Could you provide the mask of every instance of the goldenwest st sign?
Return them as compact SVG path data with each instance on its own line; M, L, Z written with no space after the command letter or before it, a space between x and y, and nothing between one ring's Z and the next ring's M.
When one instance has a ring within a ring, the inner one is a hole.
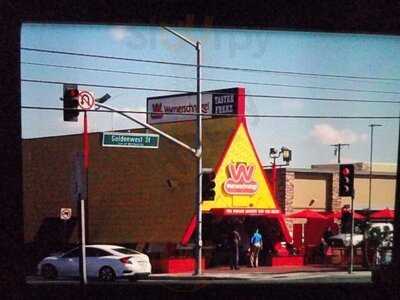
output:
M159 148L159 135L155 134L128 133L122 133L104 132L103 134L102 147L117 147L140 148Z

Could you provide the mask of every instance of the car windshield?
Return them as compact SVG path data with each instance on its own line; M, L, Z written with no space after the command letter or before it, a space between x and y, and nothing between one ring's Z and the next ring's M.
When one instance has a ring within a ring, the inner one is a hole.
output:
M140 252L127 248L112 248L112 250L113 250L120 253L125 254L141 254Z

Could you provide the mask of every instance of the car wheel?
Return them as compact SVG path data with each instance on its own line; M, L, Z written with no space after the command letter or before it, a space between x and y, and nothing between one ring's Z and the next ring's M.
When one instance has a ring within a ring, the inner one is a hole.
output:
M111 267L105 266L100 269L98 276L99 280L103 281L108 282L114 281L116 278L115 272L114 271Z
M48 280L52 280L56 279L57 275L57 271L55 267L53 265L49 264L46 264L42 266L42 273L41 271L43 278L44 278Z

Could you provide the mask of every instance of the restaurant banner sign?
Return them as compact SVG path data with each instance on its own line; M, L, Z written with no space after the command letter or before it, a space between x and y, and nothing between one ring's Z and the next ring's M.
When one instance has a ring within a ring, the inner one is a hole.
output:
M198 110L197 107L197 93L185 93L187 94L173 95L169 96L151 97L147 98L147 124L155 124L175 122L196 120ZM201 111L204 115L202 119L206 119L218 117L224 117L225 115L236 114L238 106L238 88L234 88L230 89L226 89L202 92L202 107ZM210 114L216 114L213 116Z

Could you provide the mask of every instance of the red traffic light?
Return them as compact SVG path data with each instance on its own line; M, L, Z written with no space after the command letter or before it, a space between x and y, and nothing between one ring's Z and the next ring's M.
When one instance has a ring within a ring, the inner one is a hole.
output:
M342 170L342 174L345 176L348 176L350 173L350 169L346 167L345 166Z
M68 91L68 95L71 97L77 97L79 94L79 90L75 89L69 89Z

